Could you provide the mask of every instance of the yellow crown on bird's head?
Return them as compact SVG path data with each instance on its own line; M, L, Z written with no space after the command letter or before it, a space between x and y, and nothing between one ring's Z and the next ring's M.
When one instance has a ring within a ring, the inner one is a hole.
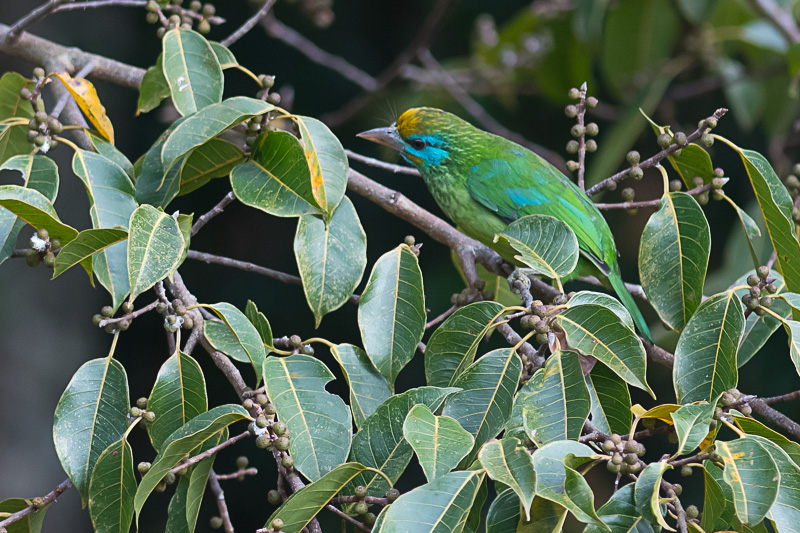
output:
M405 139L409 138L412 135L422 135L431 133L439 129L443 118L449 114L442 110L434 108L423 107L408 109L399 116L396 122L396 127L400 135Z

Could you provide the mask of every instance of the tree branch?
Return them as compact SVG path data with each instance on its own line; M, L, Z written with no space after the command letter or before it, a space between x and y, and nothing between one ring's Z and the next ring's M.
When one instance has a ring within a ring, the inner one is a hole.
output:
M371 92L378 90L379 86L377 80L365 72L356 67L343 58L332 54L322 49L293 29L285 25L273 17L269 16L262 21L262 25L269 36L278 39L297 50L309 59L321 66L331 69L359 86L366 91Z
M38 502L37 508L31 505L23 509L12 514L0 522L0 528L8 526L45 507L56 500L59 496L67 490L73 487L73 485L70 479L67 479L62 482L53 490L41 498L41 502Z
M72 0L48 0L48 2L41 5L13 24L9 32L9 37L12 41L16 40L21 33L29 26L45 18L50 14L61 4Z
M261 8L254 14L240 27L227 37L220 42L224 47L229 47L236 42L247 33L266 16L274 4L276 0L265 0Z
M411 175L416 176L420 176L419 171L413 168L401 165L392 164L353 152L351 150L345 149L345 153L349 159L363 163L373 167L395 173Z
M215 496L215 500L223 523L224 531L227 533L234 533L234 529L231 520L227 507L224 492L219 483L218 477L215 472L211 470L208 482L209 487Z
M145 70L102 56L86 52L76 48L69 48L25 32L21 34L15 39L11 39L9 26L0 23L0 51L29 61L36 65L43 65L54 57L63 63L65 70L71 74L76 73L88 63L94 62L92 73L92 77L109 81L129 88L138 88L141 83Z
M208 449L201 453L191 457L185 461L172 468L169 472L175 474L185 470L195 464L213 455L219 451L247 437L252 436L248 430L224 441L221 443Z
M225 207L231 203L236 199L234 193L231 191L226 194L218 204L214 206L211 210L199 217L191 229L191 237L195 236L199 230L213 218L222 213Z

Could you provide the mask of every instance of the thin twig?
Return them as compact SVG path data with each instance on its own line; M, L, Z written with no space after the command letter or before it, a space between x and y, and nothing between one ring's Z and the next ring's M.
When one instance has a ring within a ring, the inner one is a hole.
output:
M454 304L448 309L437 317L426 323L425 329L429 329L437 325L442 322L451 315L457 310L460 309L458 305Z
M274 4L276 0L265 0L261 8L254 14L241 26L226 38L221 41L222 46L229 47L251 30L262 19L266 16Z
M100 321L97 327L102 328L109 324L117 324L123 320L131 321L136 318L156 308L156 307L160 302L157 298L156 300L147 305L128 314L115 318L107 318Z
M487 130L519 144L537 153L562 171L566 172L566 164L563 158L556 153L526 139L521 135L505 127L493 117L479 104L469 94L438 62L427 48L423 48L418 53L418 57L425 67L434 73L440 81L442 86L455 100Z
M215 496L215 500L222 520L225 533L234 533L234 529L231 520L227 507L224 492L219 483L219 478L212 469L209 476L208 486Z
M191 237L195 236L200 229L212 219L223 212L225 207L231 203L236 199L234 193L231 191L226 194L210 211L201 215L193 225L191 229Z
M41 5L33 10L13 24L9 32L8 37L13 41L15 41L27 27L45 18L55 10L60 5L71 0L50 0L46 3Z
M663 199L659 198L657 199L642 201L635 201L616 203L595 203L596 207L601 210L630 209L634 209L644 207L655 207L659 206ZM685 193L693 196L702 194L711 190L714 188L713 184L709 183L690 190Z
M800 438L800 424L799 424L787 416L771 407L768 404L761 400L754 400L749 403L754 412L758 413L769 421L781 427L790 433L796 438Z
M419 171L413 168L405 166L388 163L383 161L365 156L351 151L345 148L345 153L349 159L357 161L368 165L377 168L395 173L411 175L416 176L420 176Z
M596 184L587 190L586 194L591 197L608 188L629 177L630 169L626 169ZM646 160L639 163L638 167L643 170L654 166L667 157L683 147L676 144L673 144ZM690 143L700 138L707 129L704 123L693 132L687 136L687 143ZM721 108L716 110L712 116L718 120L729 110Z
M625 287L631 295L644 301L648 301L648 298L641 285L625 282ZM604 287L603 283L595 276L586 276L577 278L578 281L602 287Z
M228 474L221 475L217 475L217 479L221 481L224 480L238 479L245 476L254 476L258 474L258 469L254 467L249 468L241 469L235 472Z
M688 464L693 463L699 463L709 458L709 454L705 453L701 453L683 459L672 461L668 461L670 465L671 465L675 468L681 467Z
M67 490L73 487L71 479L67 479L62 482L53 490L41 498L40 502L37 501L37 509L32 504L12 514L0 522L0 527L6 527L45 507L56 500L59 496Z
M367 105L374 94L384 88L399 75L407 64L414 60L419 50L428 47L452 8L460 0L438 0L421 25L419 31L409 44L380 75L376 77L376 86L374 90L366 92L356 97L336 111L326 114L320 119L331 127L335 127L347 121Z
M61 5L54 9L52 13L85 9L105 7L146 7L148 0L94 0L96 1L74 2ZM196 20L200 20L204 18L211 24L218 25L227 22L224 18L217 16L206 17L189 9L186 9L177 4L171 4L159 8L158 12L163 18L163 11L167 11L175 13L181 16L187 16ZM165 16L162 23L166 18Z
M248 431L244 431L244 432L229 438L217 445L212 447L197 455L193 456L185 461L172 468L169 472L176 474L203 460L213 455L219 451L239 441L253 435Z
M327 504L326 509L341 517L343 519L353 524L357 528L367 532L372 531L370 527L350 516L345 513L331 504Z
M585 166L586 144L586 133L584 128L585 124L586 103L587 85L585 81L580 88L580 99L578 105L577 124L583 132L578 139L579 146L578 153L578 169L577 184L582 191L585 191Z
M800 390L778 396L762 398L761 397L760 401L768 405L775 403L785 402L792 401L800 399Z
M378 82L372 76L356 67L341 57L332 54L322 49L293 29L285 25L273 17L269 15L261 22L268 35L281 41L294 48L319 65L333 70L347 79L358 85L366 91L371 92L378 90Z

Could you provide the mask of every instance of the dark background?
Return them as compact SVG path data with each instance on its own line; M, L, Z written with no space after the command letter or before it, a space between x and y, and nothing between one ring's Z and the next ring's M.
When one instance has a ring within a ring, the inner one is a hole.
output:
M52 412L71 376L84 361L106 355L112 338L91 325L91 316L110 300L102 288L92 289L78 268L52 282L46 268L28 269L21 260L9 260L0 267L0 499L44 495L65 478L52 445ZM433 2L420 0L401 2L339 0L332 6L336 19L326 30L315 26L297 3L277 2L275 16L324 48L376 76L415 35ZM336 342L360 343L355 306L348 304L325 319L317 332L300 288L248 273L187 261L180 269L188 286L202 302L228 301L242 308L249 298L266 314L276 335L322 336ZM738 100L720 84L688 98L674 98L676 89L719 75L710 61L700 61L680 74L655 110L656 120L690 132L718 107L740 107L722 120L717 132L743 146L771 155L782 178L796 158L794 116L779 128L765 111L749 125L742 119L742 106L756 105L752 97ZM276 89L290 98L293 111L315 117L337 109L361 90L336 72L320 67L257 27L231 48L240 63L257 72L277 75ZM139 8L113 7L56 14L29 29L37 35L145 68L154 63L161 44ZM572 120L565 117L566 92L584 78L549 81L563 97L551 97L552 89L526 71L535 65L511 71L502 86L520 88L517 94L477 95L478 101L506 127L564 156ZM234 203L193 239L192 248L249 261L285 272L297 273L291 246L296 220L276 218ZM351 195L368 235L368 272L375 260L410 234L425 243L420 260L431 318L450 306L450 295L463 286L450 260L449 250L359 197ZM335 131L347 149L393 161L395 157L353 137L358 131L391 123L407 106L432 104L469 117L444 91L401 78L373 98L369 106ZM214 467L218 473L231 472L237 455L247 455L261 474L244 482L223 481L235 527L244 532L260 527L271 511L265 495L274 485L273 459L247 440L220 454ZM500 28L532 5L524 1L482 2L466 0L459 3L434 39L431 50L446 67L463 68L475 60L474 29L477 18L488 12ZM94 82L116 130L117 146L133 161L146 151L173 116L162 109L135 118L137 92L102 81ZM160 316L142 316L120 339L116 354L127 370L132 400L148 394L160 365L169 356ZM706 295L724 289L750 266L735 216L727 206L712 202L706 209L712 230L713 248ZM773 396L798 388L798 377L790 361L782 330L740 374L741 390ZM89 228L88 205L82 186L70 171L70 151L62 146L53 153L62 174L57 206L61 219L78 228ZM743 2L732 2L744 15L730 21L709 3L708 21L690 22L679 12L665 59L687 53L695 39L710 27L743 23L759 17ZM607 106L598 142L602 153L604 136L634 98L635 90L618 91L602 72L602 49L594 49L588 58L590 71L599 81L588 88ZM635 217L616 210L607 216L616 233L626 279L635 282L639 235L652 210L643 208ZM44 531L91 531L88 513L81 510L77 491L70 490L48 510ZM776 66L777 75L761 75L756 67L759 52L741 48L715 48L712 52L743 64L743 77L788 90L791 78ZM189 196L177 198L169 208L198 215L208 210L230 189L226 179L218 179ZM420 180L353 165L436 213L440 213ZM753 197L744 172L729 151L713 149L714 162L732 178L725 190L743 206ZM218 1L217 13L229 22L213 30L209 38L222 39L252 13L252 6L243 0ZM201 350L194 354L205 370L211 405L237 401L232 389ZM153 496L144 510L140 530L161 530L170 490ZM653 364L649 379L663 404L673 397L670 372ZM0 1L0 23L11 24L40 2ZM254 83L239 72L227 70L225 96L255 93ZM644 181L635 184L638 199L657 198L662 188L657 173L648 171ZM422 359L418 356L399 377L398 390L421 385ZM654 137L647 130L621 148L621 155L634 145L645 158L657 151ZM133 431L135 461L150 460L154 457L143 431ZM0 54L0 72L14 70L28 76L35 65ZM591 475L600 501L609 495L611 478L600 472ZM414 461L399 487L406 490L424 479ZM217 512L213 501L206 499L197 530L208 530L208 518ZM666 448L665 438L649 443L653 460ZM635 41L630 52L611 59L624 63L634 61ZM341 377L328 387L332 392L347 393ZM665 348L674 346L674 336L658 330ZM317 354L340 376L328 353L318 348ZM605 195L602 201L620 201L620 190ZM588 59L566 54L567 65ZM10 183L15 177L0 173L0 183ZM796 406L779 407L796 418ZM31 232L22 230L20 247ZM339 524L333 521L324 529L334 531ZM634 401L648 402L634 391Z

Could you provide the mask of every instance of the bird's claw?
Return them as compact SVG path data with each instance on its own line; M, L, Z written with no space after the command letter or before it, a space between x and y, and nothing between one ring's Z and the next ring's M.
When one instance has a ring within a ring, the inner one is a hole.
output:
M530 273L530 269L515 268L514 270L507 279L510 288L513 293L519 294L522 300L524 307L530 308L534 300L530 292L531 282L529 277Z

